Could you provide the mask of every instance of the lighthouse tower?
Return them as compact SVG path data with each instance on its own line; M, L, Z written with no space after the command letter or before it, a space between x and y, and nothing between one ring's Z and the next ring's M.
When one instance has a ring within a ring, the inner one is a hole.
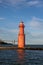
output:
M24 28L25 27L23 22L20 22L19 26L19 30L18 39L18 48L24 48L25 44L25 39Z

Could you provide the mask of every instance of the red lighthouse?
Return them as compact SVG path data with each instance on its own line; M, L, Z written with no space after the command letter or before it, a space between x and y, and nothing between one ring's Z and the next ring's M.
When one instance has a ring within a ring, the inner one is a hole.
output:
M19 26L19 30L18 39L18 48L24 48L25 44L25 39L24 28L25 27L23 22L20 22Z

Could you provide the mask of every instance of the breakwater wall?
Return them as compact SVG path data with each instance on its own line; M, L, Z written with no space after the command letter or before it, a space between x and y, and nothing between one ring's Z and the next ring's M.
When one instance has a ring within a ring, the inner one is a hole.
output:
M13 47L0 47L0 50L13 50L18 49L29 50L43 50L43 48L29 48L31 47L25 48L27 47L23 48L20 48L12 46Z

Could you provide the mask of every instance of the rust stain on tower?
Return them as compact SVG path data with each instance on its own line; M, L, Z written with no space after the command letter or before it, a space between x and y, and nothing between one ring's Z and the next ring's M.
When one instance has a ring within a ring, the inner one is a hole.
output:
M23 22L20 22L19 26L19 30L18 39L18 48L24 48L25 44L25 39L24 28L25 27Z

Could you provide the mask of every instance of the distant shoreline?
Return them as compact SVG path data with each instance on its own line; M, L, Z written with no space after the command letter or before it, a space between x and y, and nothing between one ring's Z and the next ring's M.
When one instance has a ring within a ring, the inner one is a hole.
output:
M31 47L27 48L26 47L24 48L20 48L12 46L10 47L0 47L0 50L14 50L18 49L27 50L43 50L43 48L29 48Z
M2 42L0 44L0 50L14 50L18 49L29 50L43 50L43 45L41 48L40 44L38 48L38 45L25 45L25 48L18 48L18 46L17 45L9 44Z

